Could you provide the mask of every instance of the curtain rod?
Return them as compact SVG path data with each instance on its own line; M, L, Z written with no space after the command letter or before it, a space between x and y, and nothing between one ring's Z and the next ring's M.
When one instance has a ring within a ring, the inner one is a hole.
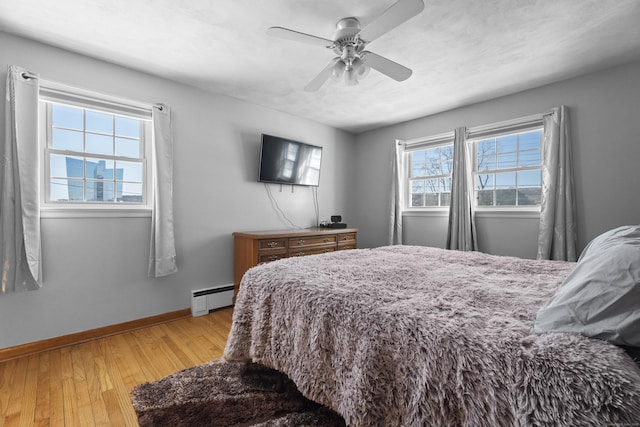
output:
M39 79L39 75L26 71L25 71L21 73L21 77L28 80L31 79ZM161 104L155 104L151 105L151 107L156 108L160 111L164 111L167 108L166 105L159 103Z

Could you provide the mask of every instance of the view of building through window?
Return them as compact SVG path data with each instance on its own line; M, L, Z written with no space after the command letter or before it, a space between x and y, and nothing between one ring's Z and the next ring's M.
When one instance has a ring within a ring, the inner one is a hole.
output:
M48 196L47 201L81 203L85 202L122 203L143 203L144 179L144 157L143 120L104 112L47 102L47 142L45 151L48 158Z

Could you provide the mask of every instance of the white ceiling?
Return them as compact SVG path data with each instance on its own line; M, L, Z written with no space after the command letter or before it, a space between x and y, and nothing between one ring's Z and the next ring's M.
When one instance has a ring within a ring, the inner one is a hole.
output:
M0 30L41 41L49 44L237 98L350 131L359 132L515 92L616 65L640 59L640 0L426 0L423 12L368 45L367 49L411 68L414 74L405 82L397 82L373 70L359 85L352 87L330 80L316 93L307 93L302 89L335 55L328 49L270 37L264 33L271 26L281 26L331 39L337 22L342 17L356 16L364 27L396 1L389 0L1 0L0 5Z

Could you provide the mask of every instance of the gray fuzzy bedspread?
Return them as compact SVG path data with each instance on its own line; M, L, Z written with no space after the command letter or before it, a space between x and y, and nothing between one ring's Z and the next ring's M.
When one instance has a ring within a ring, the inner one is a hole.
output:
M532 334L534 315L576 264L571 263L527 260L414 246L397 246L337 252L315 256L286 259L254 267L245 274L234 310L233 325L224 354L227 360L250 360L281 371L291 378L305 396L340 413L351 426L640 426L640 370L623 351L607 343L569 334Z

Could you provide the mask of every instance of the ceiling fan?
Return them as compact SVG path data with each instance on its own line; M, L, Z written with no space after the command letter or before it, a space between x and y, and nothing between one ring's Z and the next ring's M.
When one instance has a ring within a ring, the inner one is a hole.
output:
M267 34L281 38L323 47L333 50L337 56L332 59L329 63L304 89L310 92L317 91L329 77L339 80L343 78L347 85L354 85L369 73L370 67L398 81L403 81L409 78L412 74L411 70L395 62L374 53L364 50L366 45L387 32L421 12L424 8L423 0L399 0L374 21L361 29L358 19L351 17L341 19L336 25L336 31L332 40L280 27L272 27L267 30Z

